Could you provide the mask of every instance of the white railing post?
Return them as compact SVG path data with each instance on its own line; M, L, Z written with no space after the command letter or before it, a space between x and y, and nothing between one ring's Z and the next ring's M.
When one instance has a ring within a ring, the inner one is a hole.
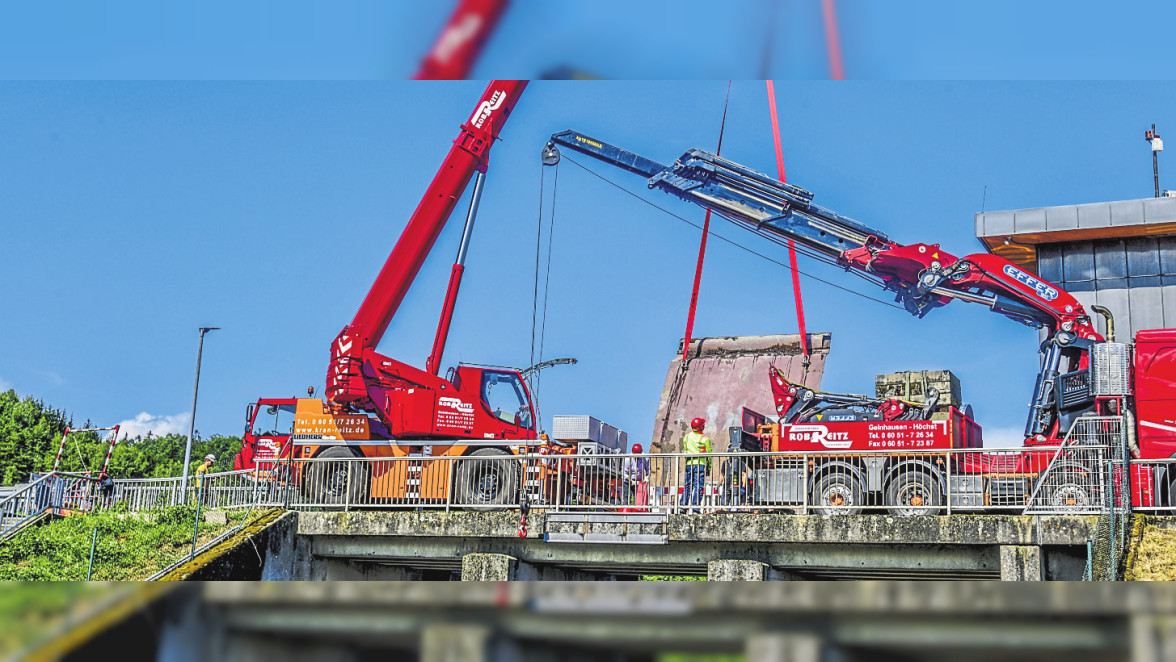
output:
M952 467L954 456L950 448L945 454L945 484L944 488L946 507L946 514L950 516L952 513L952 505L954 494L952 487Z
M354 458L349 458L347 461L347 476L345 486L345 512L349 512L350 506L350 493L352 478L352 467L354 462Z
M801 480L802 502L802 507L801 514L807 516L809 507L809 485L810 481L809 470L810 465L807 453L802 456L802 465L800 475Z

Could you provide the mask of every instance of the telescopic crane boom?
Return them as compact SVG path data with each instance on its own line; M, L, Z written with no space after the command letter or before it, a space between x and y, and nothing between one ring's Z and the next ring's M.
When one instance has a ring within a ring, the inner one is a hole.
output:
M853 269L879 280L882 286L896 293L896 300L918 318L955 298L983 304L999 313L1035 327L1073 331L1081 338L1099 338L1085 311L1073 296L1023 271L997 255L975 254L958 259L935 244L902 245L888 238L887 234L813 203L813 193L702 150L691 149L669 167L571 130L552 135L544 154L545 162L558 162L558 146L567 147L647 178L649 186L703 207L766 236L792 240L848 269Z
M408 435L454 437L473 435L490 438L533 436L529 398L511 430L499 430L501 420L492 424L493 431L485 430L470 400L477 400L483 370L460 368L452 381L437 376L457 292L490 150L526 86L527 81L491 81L466 122L351 323L344 327L332 344L325 394L328 404L334 411L359 410L376 414L389 437ZM478 178L457 259L454 266L431 356L425 371L374 351L470 180L476 174ZM516 389L525 389L518 380L502 375ZM453 415L441 415L446 407L454 408ZM498 384L499 375L490 376Z

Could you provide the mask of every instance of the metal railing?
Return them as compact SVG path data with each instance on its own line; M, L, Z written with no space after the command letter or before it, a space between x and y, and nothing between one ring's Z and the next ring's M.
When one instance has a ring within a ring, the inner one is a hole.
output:
M59 472L50 472L36 477L32 482L0 501L0 539L7 537L33 521L51 512L74 511L89 511L103 507L106 503L97 479L82 475Z
M1170 515L1176 513L1176 458L1164 458L1162 459L1133 459L1130 463L1133 509L1141 513Z
M214 473L190 479L186 503L217 509L271 506L298 509L402 508L492 510L530 508L542 510L668 513L732 511L834 515L868 513L907 515L982 512L1101 514L1131 504L1125 489L1129 479L1141 511L1170 512L1176 500L1176 461L1132 461L1129 477L1125 461L1122 418L1079 418L1061 446L1006 449L816 451L808 453L608 454L585 456L494 453L463 457L410 456L394 458L287 458L252 470ZM120 479L104 489L95 478L58 473L44 476L0 502L0 535L47 508L84 511L107 508L141 511L182 504L182 478Z
M803 453L628 454L581 456L542 455L455 457L434 457L294 459L286 462L286 480L276 481L269 503L295 509L426 508L491 510L521 508L524 499L529 509L669 513L732 511L837 515L875 512L905 515L986 512L1099 514L1114 480L1104 471L1115 449L1092 434L1061 446L1008 449L826 451Z
M277 494L278 487L271 481L265 480L261 469L212 473L189 477L187 491L181 489L183 484L181 477L138 479L118 479L114 481L114 488L109 500L111 505L117 505L130 511L141 511L185 504L194 505L199 497L204 508L226 509L248 507L255 503L255 494L259 488L265 494ZM271 503L276 497L264 499Z

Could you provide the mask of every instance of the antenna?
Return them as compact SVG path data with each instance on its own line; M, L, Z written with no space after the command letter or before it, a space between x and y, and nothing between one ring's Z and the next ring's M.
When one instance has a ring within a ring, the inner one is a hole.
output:
M1156 131L1156 125L1152 124L1151 130L1145 131L1145 137L1151 146L1155 192L1155 198L1161 197L1158 175L1158 153L1163 150L1163 143L1160 136Z

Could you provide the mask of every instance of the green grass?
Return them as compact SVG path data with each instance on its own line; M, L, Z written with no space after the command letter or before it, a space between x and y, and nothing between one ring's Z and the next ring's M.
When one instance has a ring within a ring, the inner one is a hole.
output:
M1176 530L1161 528L1151 525L1144 525L1129 570L1129 578L1139 581L1176 581Z
M5 658L45 635L65 620L68 614L84 608L114 589L114 585L79 582L36 583L0 582L0 659Z
M98 530L92 580L143 580L190 552L196 513L194 507L180 506L149 513L144 516L110 512L72 515L26 529L7 541L0 542L0 581L56 581L85 580L94 528ZM228 525L217 525L201 522L199 544L203 544L239 522L244 513L231 513Z

